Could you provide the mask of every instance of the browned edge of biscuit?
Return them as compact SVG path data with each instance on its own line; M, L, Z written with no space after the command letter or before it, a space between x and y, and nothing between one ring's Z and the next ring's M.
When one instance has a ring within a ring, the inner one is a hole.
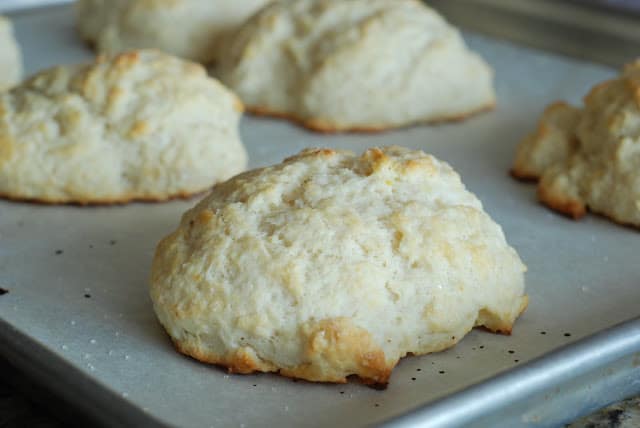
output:
M520 170L513 166L508 172L511 177L519 181L529 183L534 183L539 181L540 177L539 175Z
M576 220L581 218L587 213L586 205L574 200L564 199L564 200L549 192L542 186L538 184L537 195L539 200L550 208Z
M194 359L205 363L225 367L229 373L248 374L259 371L264 372L268 372L269 370L259 367L254 361L249 358L235 358L230 362L216 356L207 355L190 346L186 346L182 343L169 336L173 344L177 351Z
M79 199L73 200L53 199L49 199L33 197L26 197L4 193L0 193L0 199L4 199L12 202L39 205L58 205L81 206L105 206L124 205L135 202L148 203L160 203L178 199L187 200L206 193L211 189L209 188L193 192L181 192L164 197L154 196L146 196L140 197L129 195L124 196L120 199Z
M312 119L307 119L292 113L277 111L264 106L255 106L245 105L246 111L254 115L284 119L288 120L312 131L325 134L346 133L360 133L365 134L386 132L388 131L407 128L421 124L439 124L449 122L459 122L465 120L470 117L489 111L494 110L496 106L495 102L459 115L441 117L425 120L420 120L402 125L380 126L375 125L367 126L339 127L324 120Z
M545 190L540 184L540 176L517 170L516 168L511 168L509 171L509 175L516 180L527 183L538 183L537 188L537 195L539 202L552 210L568 217L574 220L578 220L584 216L589 208L584 205L574 201L564 201L557 198L545 191Z
M624 221L604 213L596 212L592 211L588 205L584 205L574 202L562 202L549 196L548 200L546 194L539 185L537 189L538 194L538 198L542 205L550 209L574 220L578 220L590 213L606 219L615 223L618 225L640 231L640 226L631 222ZM508 173L515 179L525 183L538 183L541 177L523 174L511 168ZM543 198L542 194L546 195Z
M517 319L524 313L528 306L529 302L529 298L526 294L522 296L524 298L516 316L513 323L506 323L494 324L493 326L489 326L484 324L475 326L475 328L496 334L506 335L508 336L512 334L514 324Z
M393 366L380 368L378 379L367 378L354 374L346 377L323 380L316 380L302 377L304 370L298 367L290 370L274 367L262 367L253 360L245 355L237 354L230 360L205 354L192 347L185 346L180 342L174 339L170 336L171 341L178 352L194 359L200 362L217 366L226 369L228 373L237 374L275 373L281 376L296 380L300 380L312 383L335 384L344 384L352 380L371 387L374 389L386 389L391 374L397 362ZM272 365L268 363L265 365Z
M527 183L538 183L537 190L537 196L539 201L544 205L552 210L562 214L575 220L582 218L586 214L587 208L582 204L572 201L562 201L552 196L539 184L540 178L539 176L520 171L515 168L511 168L508 173L516 180Z
M587 205L582 205L574 203L579 208L575 208L571 203L565 203L559 202L555 205L553 201L545 200L540 202L550 209L563 215L573 220L579 220L588 213L594 215L612 222L619 226L631 229L637 232L640 232L640 224L636 224L628 221L620 220L620 219L602 212L594 211ZM574 209L577 213L577 216L574 212Z
M169 335L171 341L178 352L201 362L224 368L230 373L237 374L250 374L258 372L268 373L270 372L293 379L295 381L299 380L311 383L336 384L343 384L348 383L352 380L368 386L374 389L383 390L387 388L392 372L401 360L407 356L419 356L442 351L455 347L466 335L468 331L457 340L452 337L452 343L444 344L441 348L422 353L410 352L390 366L379 367L379 377L375 379L364 377L357 374L353 374L345 377L326 380L314 380L301 377L303 370L291 369L287 370L278 368L267 362L265 365L274 367L262 367L250 358L241 355L229 361L223 358L216 356L207 355L190 346L186 346ZM476 326L475 328L497 334L510 335L513 329L513 324L506 323L492 328L484 326ZM525 297L516 319L528 308L528 296Z
M509 171L509 175L516 180L527 183L538 183L537 190L537 196L539 201L550 209L573 219L574 220L578 220L584 216L588 209L585 205L574 201L563 201L551 195L539 184L540 178L538 175L530 174L526 172L520 171L515 168L511 168Z

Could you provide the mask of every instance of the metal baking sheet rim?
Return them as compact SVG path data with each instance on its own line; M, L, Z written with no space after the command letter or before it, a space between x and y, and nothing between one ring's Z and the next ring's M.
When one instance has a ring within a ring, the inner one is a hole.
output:
M36 341L20 332L5 320L0 319L0 353L14 366L24 373L35 382L52 393L58 395L62 402L70 404L83 414L97 426L112 427L169 427L153 417L90 377L73 367L70 363L41 345Z
M390 427L417 426L426 427L475 426L511 427L520 426L554 426L587 414L609 404L640 392L640 316L592 335L537 358L518 368L511 369L488 380L476 384L388 421L384 425ZM572 409L566 402L560 407L565 413L559 414L540 407L548 406L549 392L555 391L559 396L560 387L577 379L577 393L587 389L599 397L589 402L581 402L582 395L573 398L578 406ZM525 412L515 411L511 419L498 411L514 405ZM618 365L620 374L615 377L612 367ZM604 378L599 372L604 368L605 372ZM615 382L605 382L610 376ZM606 389L598 387L607 383ZM608 394L601 394L605 389Z
M589 336L487 380L383 422L380 426L401 427L503 426L555 426L573 417L579 417L606 405L640 392L640 316ZM36 381L48 385L58 394L103 426L146 426L163 427L168 426L81 372L52 352L38 345L36 341L22 334L0 318L0 348L9 361L24 371ZM561 414L548 409L550 393L560 394L559 387L579 379L573 400L575 405L569 415L565 396ZM599 397L589 402L581 401L586 388ZM511 416L503 412L507 407L512 407ZM616 377L611 366L620 366ZM601 394L605 388L608 394Z

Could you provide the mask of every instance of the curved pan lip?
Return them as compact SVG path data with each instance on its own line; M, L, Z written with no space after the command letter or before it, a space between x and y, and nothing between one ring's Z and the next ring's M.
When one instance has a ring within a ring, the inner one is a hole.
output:
M640 382L633 382L634 376L640 374L640 316L594 334L484 381L382 423L385 427L448 427L482 425L483 418L489 416L497 417L502 426L524 426L526 421L519 410L508 415L503 412L509 407L524 404L526 409L535 407L536 395L548 393L582 376L588 376L587 384L593 395L599 397L598 401L581 402L582 407L573 411L578 415L583 415L610 402L640 392ZM4 320L0 319L0 347L8 361L40 385L47 387L67 405L71 406L99 426L136 426L163 427L168 426L83 373L55 354L20 332ZM560 404L547 409L544 421L533 420L536 426L555 426L572 417L567 414L567 406ZM617 389L621 389L620 397L611 395L610 373L599 377L598 369L609 368L621 359L626 361L616 379ZM632 364L625 364L628 359L633 359ZM489 425L497 426L495 420Z
M509 370L490 379L471 386L451 395L384 422L382 426L395 427L443 427L466 426L479 423L480 418L489 415L499 415L509 406L525 403L527 409L535 406L536 395L548 393L581 377L588 376L587 382L590 393L599 398L597 402L581 402L582 408L575 410L579 416L622 398L640 392L640 381L631 381L640 377L640 316L596 333L537 358L519 367ZM614 385L623 392L620 397L612 397L611 392L611 383L607 377L599 376L598 369L608 368L621 360L632 360L630 364L624 364L617 378L623 385ZM535 421L537 426L556 426L568 418L567 405L553 406L562 412L546 411L545 420ZM509 420L506 415L499 420L505 426L522 426L526 422L517 411L517 420Z
M94 426L115 427L164 427L168 426L123 398L118 394L88 376L58 355L22 333L0 317L0 345L1 355L11 365L23 373L39 387L45 396L53 395L59 403L70 407Z
M456 0L428 0L428 4L439 11L453 24L462 28L537 48L618 67L637 58L640 38L637 28L639 15L636 9L625 10L606 6L597 0L567 1L545 0L476 0L472 1Z

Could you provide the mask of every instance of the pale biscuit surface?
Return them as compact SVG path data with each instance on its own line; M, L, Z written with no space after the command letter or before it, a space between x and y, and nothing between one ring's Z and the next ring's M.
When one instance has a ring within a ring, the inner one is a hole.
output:
M468 50L459 32L434 11L416 0L280 0L264 8L229 37L222 49L221 59L215 70L216 75L239 95L250 111L287 117L317 131L373 131L420 122L460 119L472 113L492 107L495 101L491 69L479 56Z
M22 58L20 50L13 33L13 27L11 21L4 16L0 16L0 90L4 90L14 85L19 82L22 76Z
M215 56L219 36L233 29L264 5L269 0L78 0L76 4L77 26L82 37L93 44L99 52L113 53L136 48L156 48L181 57L205 63L212 61Z
M201 192L214 184L242 171L246 166L246 153L239 139L237 129L242 105L230 91L207 75L203 67L157 51L135 51L111 57L99 57L94 63L74 66L61 66L41 72L11 90L0 95L0 196L51 203L112 203L133 200L159 200Z
M515 251L506 242L501 228L485 213L479 200L466 189L451 166L419 151L392 147L368 150L361 156L325 149L308 149L278 165L245 173L215 187L209 196L183 215L179 228L159 243L152 267L151 297L159 319L180 351L206 362L224 365L232 372L277 371L283 375L315 381L345 382L348 375L357 375L366 382L386 383L395 364L408 353L423 354L454 346L475 325L508 334L528 302L524 290L524 266Z
M580 109L559 102L546 110L542 117L537 131L524 139L519 148L512 173L517 177L539 179L538 195L543 202L552 208L576 218L582 217L587 209L606 216L619 223L640 227L640 61L627 65L618 78L596 85L584 99L584 107Z

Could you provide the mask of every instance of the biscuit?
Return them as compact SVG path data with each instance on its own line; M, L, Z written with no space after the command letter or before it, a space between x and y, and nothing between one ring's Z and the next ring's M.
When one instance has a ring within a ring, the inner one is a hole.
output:
M584 106L578 109L563 103L556 103L545 111L535 132L524 139L519 146L512 172L516 177L538 179L538 195L541 201L551 208L577 219L583 216L587 210L606 216L619 223L640 227L640 127L636 124L640 123L640 60L626 66L619 77L596 85L584 99Z
M274 166L247 172L215 186L211 194L183 215L179 228L160 242L153 261L150 291L156 314L180 352L205 362L226 366L231 373L274 372L311 381L344 382L353 374L367 383L385 384L398 360L408 354L424 354L450 348L476 325L508 335L517 316L525 309L524 266L514 249L507 244L501 228L485 213L479 200L464 187L459 176L449 165L419 151L390 147L368 149L362 156L326 149L309 149Z
M378 131L417 123L459 119L494 106L495 98L492 82L493 71L479 56L468 50L459 32L434 11L417 0L281 0L268 5L228 36L221 48L221 57L214 70L217 77L238 94L250 112L288 118L316 131L327 132L350 131Z
M0 90L4 90L11 87L20 81L22 74L22 59L20 49L14 37L12 24L10 20L4 16L0 16Z
M126 50L145 48L156 48L177 56L204 63L210 62L215 58L216 44L220 35L233 29L264 5L269 0L214 0L77 0L76 5L77 25L80 35L101 53L115 53Z
M74 66L59 66L39 73L13 89L0 95L0 195L12 199L57 203L101 204L127 202L131 200L161 200L198 193L246 168L246 153L238 135L238 123L242 108L240 101L222 85L208 76L202 66L156 51L133 51L115 56L99 56L94 63Z

